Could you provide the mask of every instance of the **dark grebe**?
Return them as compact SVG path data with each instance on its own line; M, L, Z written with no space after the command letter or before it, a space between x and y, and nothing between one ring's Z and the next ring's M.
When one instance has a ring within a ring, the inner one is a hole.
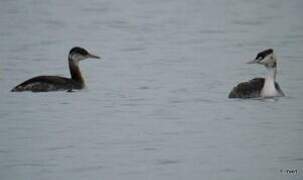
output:
M255 64L255 63L264 65L268 71L268 75L264 78L255 78L247 82L243 82L239 84L235 87L232 90L229 95L229 98L250 98L267 97L271 97L284 96L284 94L279 85L275 80L276 80L277 68L277 60L275 55L273 51L273 49L267 49L257 54L256 58L248 63L249 64Z
M43 92L54 91L65 90L82 89L85 87L85 83L80 71L79 66L79 61L89 58L101 59L97 56L89 53L88 51L83 48L79 47L75 47L70 50L68 58L70 72L71 74L71 78L68 78L56 76L38 76L30 79L18 85L10 91L15 92L27 91L38 92Z

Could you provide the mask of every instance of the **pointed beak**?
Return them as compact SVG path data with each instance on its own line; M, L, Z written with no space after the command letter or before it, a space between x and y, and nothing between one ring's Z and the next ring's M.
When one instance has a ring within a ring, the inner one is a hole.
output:
M247 64L254 64L258 63L258 60L254 59L255 60L251 60L247 62L245 63Z
M261 61L263 61L263 58L257 58L259 59L254 59L250 61L247 62L247 64L262 64Z
M88 56L88 58L101 59L99 56L92 54L89 53Z

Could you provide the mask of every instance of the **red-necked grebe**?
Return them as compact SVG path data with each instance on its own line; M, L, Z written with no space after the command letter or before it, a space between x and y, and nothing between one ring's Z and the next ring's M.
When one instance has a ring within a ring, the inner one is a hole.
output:
M64 90L83 89L85 86L85 82L81 74L79 67L79 62L88 58L91 58L100 59L100 57L92 54L83 48L79 47L75 47L70 50L68 58L69 66L71 77L72 78L68 78L56 76L38 76L30 79L18 85L11 90L13 92L31 91L34 92L42 92L55 91Z
M257 54L256 58L248 63L249 64L261 64L265 66L268 72L267 76L264 78L255 78L247 82L243 82L239 84L235 87L232 90L229 95L229 98L249 98L268 97L272 97L285 96L279 85L276 81L277 67L277 59L274 53L273 49L267 49Z

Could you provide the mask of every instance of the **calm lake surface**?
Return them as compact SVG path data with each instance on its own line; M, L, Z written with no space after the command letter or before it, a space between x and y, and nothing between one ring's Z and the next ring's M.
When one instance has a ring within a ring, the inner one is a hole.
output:
M228 180L259 179L270 180L303 178L303 36L303 0L228 0L119 0L66 1L54 0L1 0L0 5L0 154L0 180L51 180L55 179L92 180L102 179L111 180L130 180L221 179ZM31 77L43 74L69 76L67 61L68 51L74 46L81 46L102 57L101 61L92 59L81 62L81 69L86 80L87 89L73 93L63 92L35 93L11 93L10 89L19 83ZM265 68L259 65L248 65L244 63L255 57L258 52L267 48L274 48L278 59L278 82L287 96L279 99L253 100L236 100L227 98L229 91L236 84L265 74Z

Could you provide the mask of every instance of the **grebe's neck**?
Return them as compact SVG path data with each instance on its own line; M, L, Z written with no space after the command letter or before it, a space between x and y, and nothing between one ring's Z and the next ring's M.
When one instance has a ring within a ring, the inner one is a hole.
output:
M75 60L69 58L69 67L71 75L71 78L77 82L81 84L82 88L83 87L85 86L85 82L82 76L79 66L79 61Z
M275 84L276 80L277 68L276 66L272 67L266 67L267 71L268 71L266 77L265 76L265 81L261 92L261 96L264 97L271 97L278 96L279 94L278 90L276 88Z
M268 71L265 79L272 80L274 83L276 81L277 67L276 66L274 67L266 67L267 71Z

